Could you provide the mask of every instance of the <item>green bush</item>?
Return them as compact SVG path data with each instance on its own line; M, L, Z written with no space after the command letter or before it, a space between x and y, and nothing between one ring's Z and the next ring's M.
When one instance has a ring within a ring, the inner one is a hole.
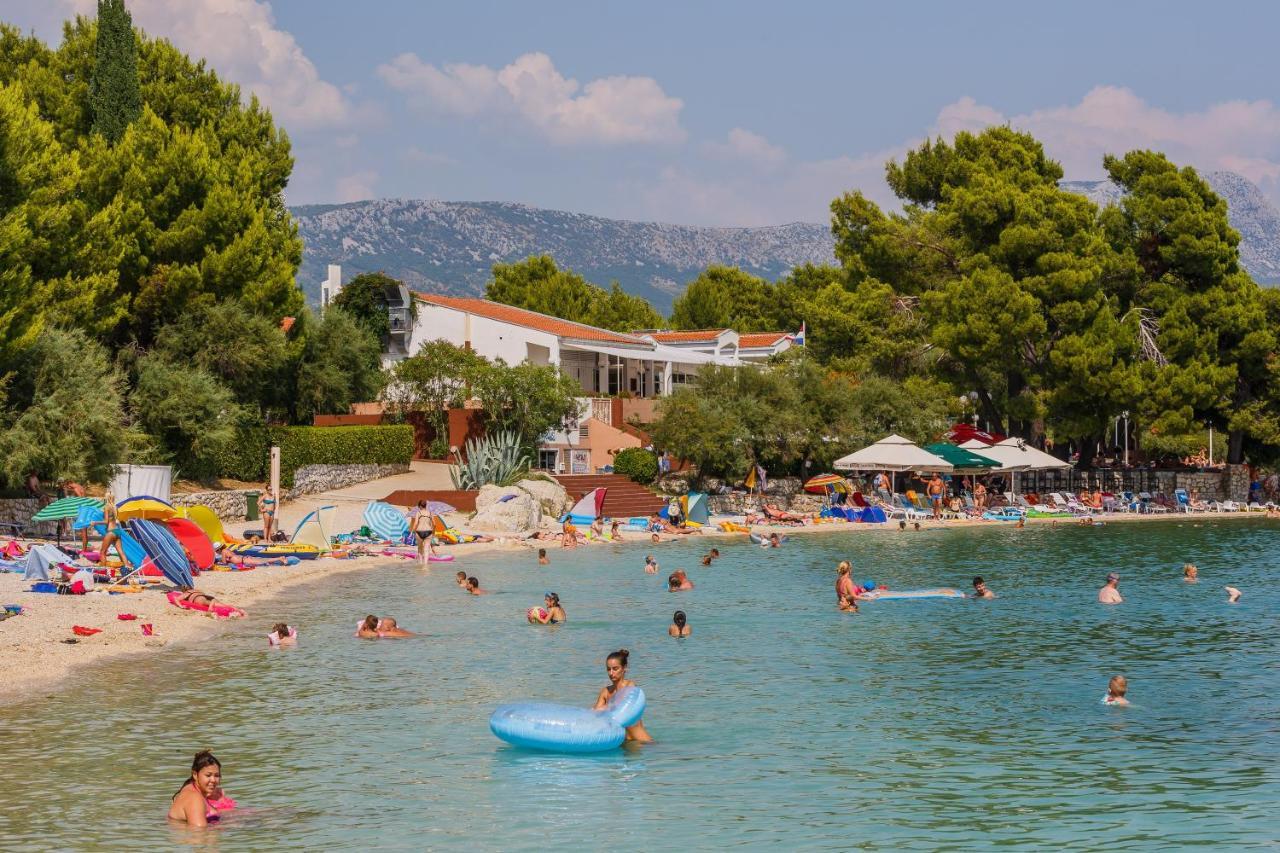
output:
M614 472L627 476L635 482L647 485L651 483L656 479L658 472L658 460L656 454L651 451L640 448L626 448L616 454L613 465Z
M265 481L269 475L269 451L273 444L281 448L281 482L284 487L292 486L294 473L298 468L315 464L406 464L412 459L414 448L414 431L411 425L382 426L298 427L243 427L238 431L237 439L219 460L219 476L248 481Z

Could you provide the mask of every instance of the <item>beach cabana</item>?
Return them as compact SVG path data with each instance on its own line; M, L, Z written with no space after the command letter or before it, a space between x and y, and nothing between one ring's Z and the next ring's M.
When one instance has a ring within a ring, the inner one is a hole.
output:
M865 471L886 471L891 473L896 481L896 473L902 471L951 472L954 467L950 462L924 449L900 435L892 434L874 444L836 460L832 466L838 470Z

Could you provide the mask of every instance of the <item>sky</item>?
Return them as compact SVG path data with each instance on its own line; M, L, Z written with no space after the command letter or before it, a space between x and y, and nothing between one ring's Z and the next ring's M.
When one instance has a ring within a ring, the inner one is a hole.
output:
M854 188L891 205L883 166L925 138L1006 123L1035 134L1073 180L1101 179L1103 154L1150 147L1201 170L1237 170L1280 204L1279 4L1162 2L974 3L767 2L716 0L635 3L370 0L126 0L136 25L198 57L263 101L293 140L296 165L287 193L289 204L335 203L385 197L507 201L624 219L725 226L828 221L830 200ZM96 0L0 0L0 19L56 44L63 19L95 11Z

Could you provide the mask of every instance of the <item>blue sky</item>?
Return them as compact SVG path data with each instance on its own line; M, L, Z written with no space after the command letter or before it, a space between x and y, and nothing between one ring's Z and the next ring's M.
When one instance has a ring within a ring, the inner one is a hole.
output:
M825 221L830 198L854 187L888 203L882 164L928 135L1008 122L1036 133L1072 179L1099 178L1102 153L1151 146L1202 169L1233 169L1256 181L1273 199L1280 198L1280 110L1277 106L1279 8L1269 4L1113 3L943 3L727 2L622 4L593 2L428 4L403 0L127 0L137 24L199 56L264 99L294 140L297 164L288 197L295 205L388 196L511 201L615 217L717 225ZM59 19L94 10L95 0L0 0L0 18L56 41Z

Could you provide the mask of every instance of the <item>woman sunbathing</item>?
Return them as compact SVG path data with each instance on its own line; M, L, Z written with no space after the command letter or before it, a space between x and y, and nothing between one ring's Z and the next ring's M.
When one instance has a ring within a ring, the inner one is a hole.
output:
M783 511L773 505L767 503L762 505L762 510L769 519L782 522L803 524L806 519L802 516Z

